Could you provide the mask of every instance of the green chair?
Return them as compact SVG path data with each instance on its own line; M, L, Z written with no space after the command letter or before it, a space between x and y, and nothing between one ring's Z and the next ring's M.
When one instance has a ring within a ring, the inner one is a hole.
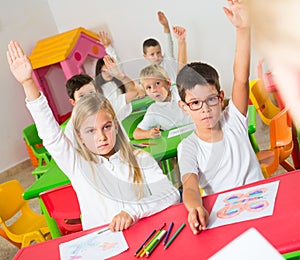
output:
M61 129L64 131L66 126L69 121L71 117L67 118L62 124L60 124Z
M155 101L148 96L143 97L145 98L141 98L133 99L135 100L131 101L132 109L133 112L141 110L146 110L151 104L155 102Z
M24 138L26 143L31 149L34 155L38 160L38 165L33 165L36 166L41 166L50 163L51 157L49 153L43 145L42 141L38 135L37 129L35 124L32 124L23 129L22 132Z
M288 253L281 255L285 258L283 259L294 260L300 260L300 251L296 251Z
M127 134L129 138L129 139L133 139L133 133L137 126L142 120L146 112L146 110L140 110L138 111L132 112L129 116L122 120L122 123L123 127Z
M254 105L249 105L248 108L248 135L253 149L255 153L259 152L259 147L257 143L255 135L256 129L256 110Z

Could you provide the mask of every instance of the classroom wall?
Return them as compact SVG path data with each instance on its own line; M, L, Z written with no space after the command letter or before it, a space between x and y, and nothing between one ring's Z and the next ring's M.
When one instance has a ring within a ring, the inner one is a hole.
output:
M142 57L142 42L149 37L155 37L164 45L164 38L162 27L157 20L157 11L162 9L168 17L170 25L181 25L187 29L188 61L202 61L212 64L219 72L222 86L228 98L231 93L231 86L233 77L232 70L235 45L235 36L234 29L223 12L222 7L228 3L224 0L154 0L150 1L144 0L109 1L99 0L28 0L24 1L18 0L9 0L2 3L0 11L0 57L2 61L0 65L0 74L2 82L2 88L0 98L1 124L0 131L1 144L0 149L1 158L0 163L0 173L28 158L28 156L21 133L22 129L33 122L30 115L25 108L23 91L9 71L5 53L9 40L14 39L20 41L25 50L29 55L38 40L52 35L79 27L83 27L93 31L105 30L109 32L112 38L113 44L122 62L127 73L136 80L140 68L146 64ZM256 73L256 60L254 56L252 71L253 78Z
M9 41L13 39L21 42L26 52L30 53L38 39L57 33L58 29L49 8L48 0L11 0L9 1L1 1L0 16L0 77L1 81L0 102L0 122L1 120L0 135L1 144L0 147L0 173L10 168L27 159L28 155L21 132L23 128L33 122L32 118L25 108L24 100L25 96L20 86L11 74L7 61L6 52Z

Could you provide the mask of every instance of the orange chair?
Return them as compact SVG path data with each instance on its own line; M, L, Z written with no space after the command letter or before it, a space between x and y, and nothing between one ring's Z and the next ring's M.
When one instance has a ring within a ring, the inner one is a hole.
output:
M55 220L60 231L61 235L65 235L82 230L82 226L80 218L81 213L78 201L77 196L71 184L68 184L63 186L59 187L40 193L40 197L44 204L50 216Z
M22 195L24 190L18 180L12 180L7 182L0 184L0 224L2 228L0 231L0 235L19 248L24 247L29 245L33 242L42 242L51 238L49 229L47 225L46 220L44 216L36 213L29 207L28 202L23 199Z
M263 122L267 125L269 125L272 118L280 112L280 110L272 101L270 95L271 94L266 91L263 81L260 79L250 80L250 99L255 108Z
M288 171L292 171L296 169L286 160L291 154L293 149L292 130L292 122L290 116L285 108L270 121L270 149L258 151L256 155L260 163L261 168L265 178L270 177L277 169L279 165Z

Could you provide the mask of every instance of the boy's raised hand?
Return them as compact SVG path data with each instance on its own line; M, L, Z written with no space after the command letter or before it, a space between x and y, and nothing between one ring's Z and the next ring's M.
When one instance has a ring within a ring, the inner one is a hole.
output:
M226 15L232 24L237 28L246 28L250 26L248 10L246 8L245 4L242 3L242 0L227 0L229 8L225 7L223 7L223 9Z
M178 41L183 40L187 39L186 38L186 29L184 27L178 26L173 26L172 29L173 33L175 37Z
M22 84L27 81L31 79L32 79L32 70L33 70L29 59L28 58L25 54L19 43L15 41L11 41L8 45L7 58L10 68L11 71L14 76L18 82Z
M162 11L158 11L157 16L158 14L158 19L160 23L164 28L164 32L166 33L170 33L170 30L168 20L165 15Z

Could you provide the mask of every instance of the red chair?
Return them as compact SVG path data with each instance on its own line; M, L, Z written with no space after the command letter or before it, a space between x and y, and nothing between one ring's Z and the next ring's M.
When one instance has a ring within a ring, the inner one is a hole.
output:
M81 213L78 201L77 196L71 184L62 186L40 193L40 197L42 200L50 216L55 220L60 231L62 235L66 235L72 233L77 232L82 230L82 226L80 218Z

